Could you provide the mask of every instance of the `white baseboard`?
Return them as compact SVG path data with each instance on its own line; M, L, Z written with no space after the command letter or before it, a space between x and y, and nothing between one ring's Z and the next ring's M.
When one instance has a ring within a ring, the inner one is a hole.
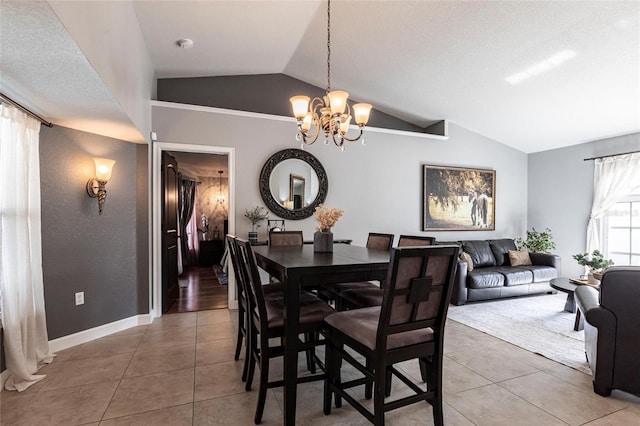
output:
M151 317L148 313L127 318L82 331L71 335L65 336L55 339L49 341L49 348L51 352L56 352L103 337L137 326L151 324Z

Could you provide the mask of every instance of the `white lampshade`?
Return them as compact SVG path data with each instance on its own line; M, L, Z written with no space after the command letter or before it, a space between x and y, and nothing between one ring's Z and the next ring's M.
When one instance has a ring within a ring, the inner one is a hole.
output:
M310 112L306 112L308 113L304 116L301 126L302 130L306 132L307 131L311 128L312 122L313 120L312 115Z
M343 134L348 132L351 119L351 115L344 115L341 117L340 126L340 130Z
M370 113L372 106L366 103L359 103L354 105L353 104L353 109L355 117L355 120L358 125L364 125L368 122Z
M348 92L342 91L330 91L328 95L331 111L333 115L338 114L343 114L346 108L348 96L349 96Z
M290 100L295 118L299 120L303 118L307 114L309 105L310 97L301 95L299 96L295 96L290 98Z
M100 158L94 158L95 165L96 169L96 178L100 181L108 181L112 174L112 168L116 161L108 159Z

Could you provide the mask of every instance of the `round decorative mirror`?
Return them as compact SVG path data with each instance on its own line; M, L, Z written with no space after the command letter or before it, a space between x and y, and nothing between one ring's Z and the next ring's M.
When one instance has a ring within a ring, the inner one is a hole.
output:
M273 213L285 219L298 220L310 217L317 206L323 203L326 198L328 187L328 181L326 173L320 161L310 153L299 149L285 149L274 154L265 162L260 175L259 186L261 195L264 202Z

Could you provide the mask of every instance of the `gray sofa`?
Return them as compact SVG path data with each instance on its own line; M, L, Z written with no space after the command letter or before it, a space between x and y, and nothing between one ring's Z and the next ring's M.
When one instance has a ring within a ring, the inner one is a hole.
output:
M459 260L455 279L452 300L453 305L462 305L469 301L477 301L544 293L557 293L549 285L550 280L557 277L560 266L560 257L556 255L540 253L529 253L533 265L523 266L511 266L509 258L509 250L517 250L513 239L499 239L497 240L473 240L461 241L462 250L469 255L473 263L473 271L468 271L467 261Z

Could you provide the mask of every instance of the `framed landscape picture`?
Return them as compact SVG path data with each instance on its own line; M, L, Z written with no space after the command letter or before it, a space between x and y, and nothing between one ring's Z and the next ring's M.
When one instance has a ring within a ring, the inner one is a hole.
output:
M423 165L423 198L422 202L423 212L422 217L423 231L487 230L495 230L495 170L490 170L427 165Z

